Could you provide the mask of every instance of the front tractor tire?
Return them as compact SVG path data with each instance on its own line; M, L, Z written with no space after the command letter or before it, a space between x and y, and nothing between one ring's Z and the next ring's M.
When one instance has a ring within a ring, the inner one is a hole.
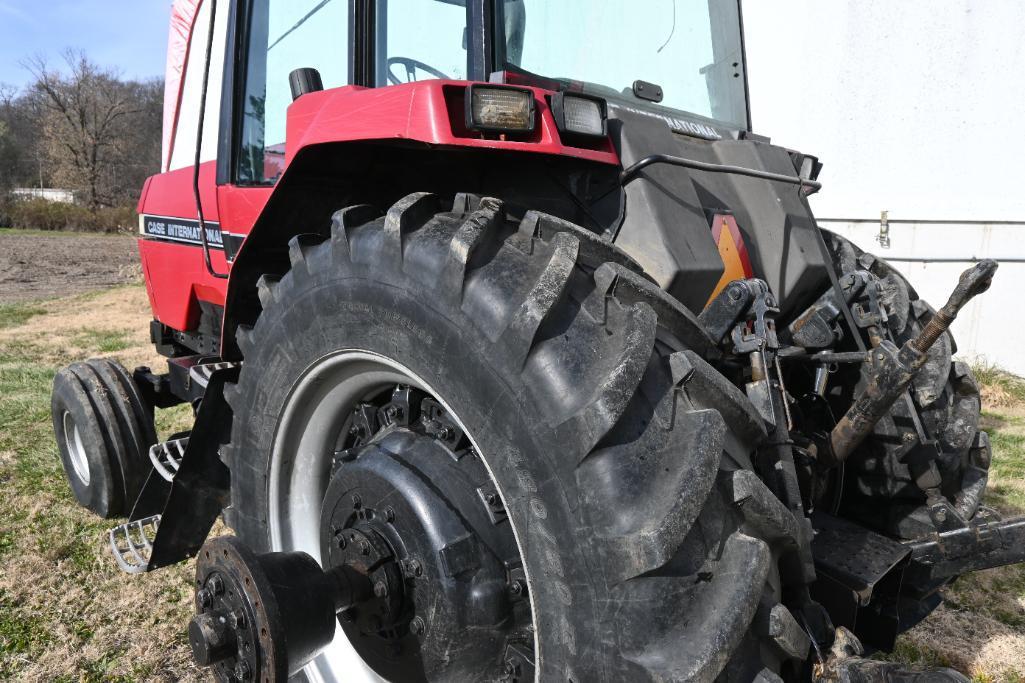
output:
M129 513L144 484L150 468L148 450L156 441L152 407L144 403L132 378L123 366L111 359L94 359L84 362L76 362L58 372L54 379L51 401L52 422L60 458L72 491L78 503L104 519Z
M741 394L699 356L709 342L694 318L644 278L630 259L583 229L534 211L510 221L500 201L460 195L450 211L434 195L413 193L382 215L366 205L338 211L329 236L299 236L291 242L289 272L259 280L262 315L236 335L245 360L238 384L225 392L235 416L230 444L224 452L232 472L231 504L226 517L241 539L256 551L305 550L327 567L348 538L391 538L389 549L361 540L365 557L407 552L399 585L406 604L393 605L387 585L376 592L384 616L343 613L335 642L310 664L322 680L375 680L369 669L394 680L749 681L799 667L810 642L784 605L777 563L784 548L796 545L794 524L766 533L789 514L756 477L747 455L765 430ZM447 546L433 557L421 554L434 540L396 536L410 514L437 536L453 509L474 540ZM490 590L481 580L506 538L515 544L502 578L522 600L476 599ZM398 395L422 417L416 425L391 401ZM445 431L427 417L443 415L456 431ZM481 515L501 510L493 530ZM391 471L403 484L384 485ZM460 594L459 581L476 588Z

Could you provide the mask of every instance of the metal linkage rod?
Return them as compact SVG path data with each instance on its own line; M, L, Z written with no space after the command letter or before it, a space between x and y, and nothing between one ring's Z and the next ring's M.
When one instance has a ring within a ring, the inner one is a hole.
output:
M872 431L876 424L902 395L928 359L928 351L948 328L960 311L970 300L988 289L998 265L994 260L984 260L964 272L946 304L935 314L919 335L907 342L899 349L890 341L884 341L870 352L871 373L868 383L833 429L824 448L817 447L813 450L820 461L833 466L844 461Z

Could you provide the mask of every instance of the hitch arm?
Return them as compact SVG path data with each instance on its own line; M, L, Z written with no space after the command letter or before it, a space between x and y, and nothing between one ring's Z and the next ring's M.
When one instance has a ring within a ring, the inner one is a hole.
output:
M911 566L908 571L922 573L927 581L945 579L969 572L992 568L1025 561L1025 517L1002 521L990 521L938 533L926 538L908 544L911 549Z
M986 259L965 271L947 302L933 317L919 335L907 342L899 350L891 341L884 341L870 352L869 358L872 368L868 383L833 429L826 441L813 449L816 456L824 465L835 466L844 461L872 431L877 423L903 394L928 359L928 351L956 318L959 312L970 300L988 289L998 265L996 261Z

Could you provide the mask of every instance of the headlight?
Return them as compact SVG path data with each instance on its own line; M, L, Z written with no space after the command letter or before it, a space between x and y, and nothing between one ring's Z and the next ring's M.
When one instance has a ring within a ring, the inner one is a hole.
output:
M604 137L607 133L607 107L604 99L560 92L553 95L551 99L552 112L559 130L564 133L593 137Z
M466 124L469 129L482 131L512 133L525 133L533 131L535 126L535 99L532 91L517 88L486 86L473 84L468 87L466 98Z

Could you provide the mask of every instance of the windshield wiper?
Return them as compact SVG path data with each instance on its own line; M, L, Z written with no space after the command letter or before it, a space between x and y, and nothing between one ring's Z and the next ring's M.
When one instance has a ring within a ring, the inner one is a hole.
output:
M319 4L312 9L290 28L286 31L270 45L267 49L268 52L275 47L289 35L295 31L333 0L322 0Z

